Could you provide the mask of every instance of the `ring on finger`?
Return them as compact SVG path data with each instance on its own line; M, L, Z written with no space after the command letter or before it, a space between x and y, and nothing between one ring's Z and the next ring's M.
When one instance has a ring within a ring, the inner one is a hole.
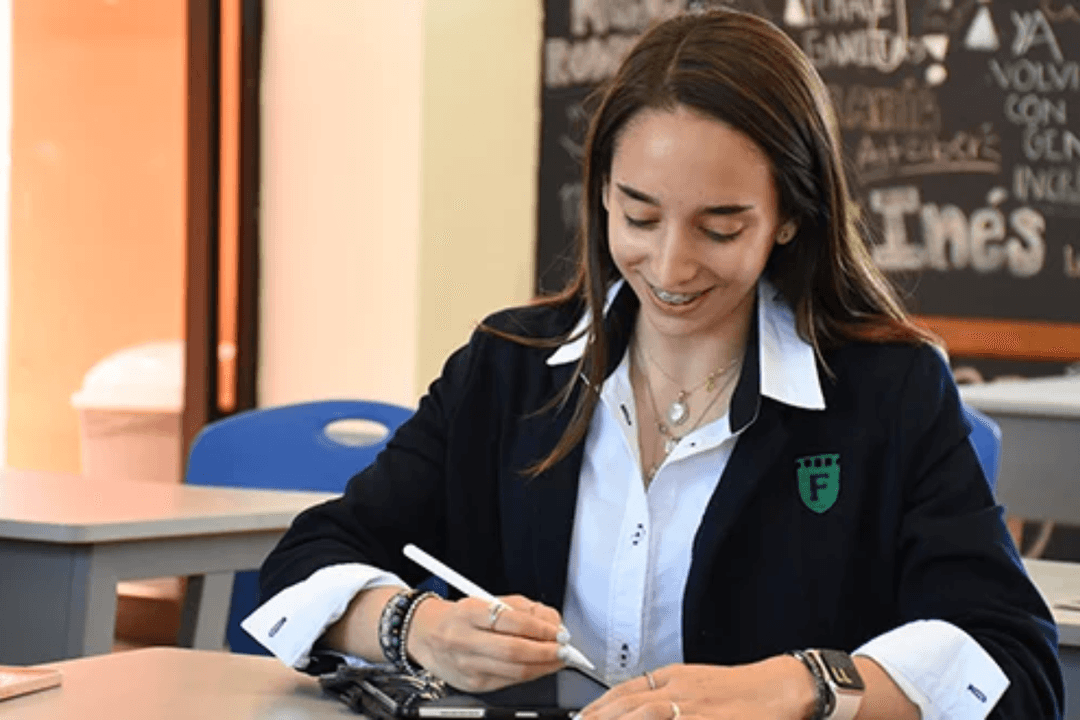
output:
M494 630L499 614L508 608L508 605L500 601L494 601L489 607L489 629Z
M646 670L643 674L648 684L650 690L656 690L657 686L653 677L650 671Z
M681 716L681 711L678 705L673 701L671 701L671 707L673 714L671 720L678 720Z

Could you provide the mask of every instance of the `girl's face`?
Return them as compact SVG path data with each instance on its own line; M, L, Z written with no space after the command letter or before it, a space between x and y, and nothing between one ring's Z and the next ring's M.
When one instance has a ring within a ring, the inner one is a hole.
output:
M609 248L616 266L642 303L639 319L664 336L691 338L722 337L728 331L744 327L753 307L756 285L775 242L790 242L793 226L780 227L777 194L769 162L763 151L746 136L720 122L680 106L672 110L645 109L629 121L616 143L610 174L602 196L608 219Z

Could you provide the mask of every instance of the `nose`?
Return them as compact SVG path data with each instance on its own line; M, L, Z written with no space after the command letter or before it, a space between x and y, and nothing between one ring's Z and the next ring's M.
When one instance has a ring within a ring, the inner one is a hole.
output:
M694 278L698 268L694 240L689 229L673 224L666 228L662 235L660 244L653 258L653 279L663 290L676 291Z

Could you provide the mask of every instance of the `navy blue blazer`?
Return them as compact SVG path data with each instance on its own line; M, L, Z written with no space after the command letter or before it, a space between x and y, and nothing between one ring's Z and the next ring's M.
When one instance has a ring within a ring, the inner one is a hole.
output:
M744 428L697 531L683 603L683 643L686 662L741 664L806 646L851 649L888 630L915 619L944 619L965 630L991 654L1012 682L990 717L1023 719L1060 717L1063 703L1062 677L1056 654L1057 634L1050 613L1026 574L972 448L951 373L937 352L928 346L852 343L826 353L822 382L826 411L789 407L760 394L756 324L729 411L733 429ZM478 330L467 345L453 354L412 417L398 431L374 463L351 480L343 497L300 514L261 569L261 594L267 598L329 564L361 562L384 568L415 584L426 574L401 555L401 547L412 541L495 594L519 593L560 609L563 601L583 444L548 472L529 480L521 472L550 451L568 423L574 403L538 412L569 381L575 365L547 366L552 349L526 347ZM535 337L554 337L574 326L583 308L570 303L562 308L532 307L500 312L486 321L490 326ZM622 289L604 320L611 336L610 365L613 370L625 351L638 304L629 288ZM839 491L829 509L817 513L808 501L827 484L820 473L838 473Z

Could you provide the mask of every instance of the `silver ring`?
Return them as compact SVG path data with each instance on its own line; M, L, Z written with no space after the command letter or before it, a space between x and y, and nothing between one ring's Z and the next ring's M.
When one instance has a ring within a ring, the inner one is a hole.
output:
M673 714L671 720L678 720L681 716L681 712L679 706L673 701L671 701L671 706Z
M493 631L500 613L509 608L508 605L500 601L494 601L489 608L489 628Z
M657 688L655 681L651 673L647 669L643 674L648 684L650 690L656 690Z

